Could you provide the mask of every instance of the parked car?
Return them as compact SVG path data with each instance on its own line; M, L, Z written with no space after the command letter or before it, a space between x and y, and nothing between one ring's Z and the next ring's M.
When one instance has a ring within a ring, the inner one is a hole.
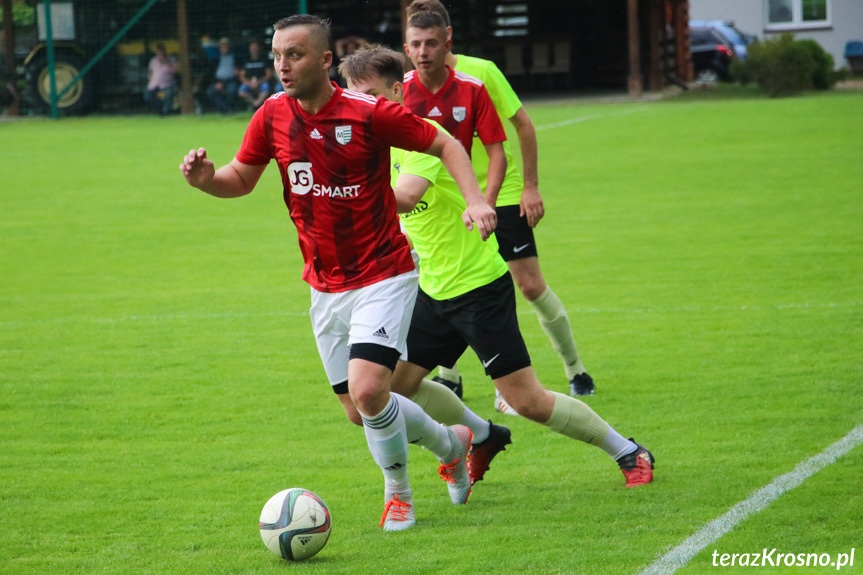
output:
M741 59L746 58L746 47L757 38L753 35L745 33L736 28L734 22L730 21L714 20L690 20L690 28L708 28L716 31L731 44L736 56Z
M735 58L742 59L746 57L746 48L756 37L746 34L737 29L732 22L707 20L691 20L690 24L690 42L694 68L695 80L701 82L729 81L730 77L729 70L731 61Z

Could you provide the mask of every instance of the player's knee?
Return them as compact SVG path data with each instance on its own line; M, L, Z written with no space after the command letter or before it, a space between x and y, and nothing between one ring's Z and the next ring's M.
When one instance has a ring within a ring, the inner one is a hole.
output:
M399 361L394 372L390 383L391 387L391 391L406 397L412 397L418 390L423 381L423 377L428 373L425 369L405 361Z
M355 408L369 415L373 415L377 413L376 407L380 400L380 393L378 387L374 385L366 385L358 381L351 389L350 396Z
M543 424L549 419L554 403L554 398L540 383L536 378L531 368L526 368L510 376L509 385L501 386L501 392L505 399L515 410L519 414L526 418Z
M549 418L543 409L541 409L535 398L528 394L519 394L511 401L506 398L508 402L518 414L530 420L543 423Z
M531 278L531 280L519 286L521 292L528 301L533 301L540 297L545 292L545 286L544 282L536 281Z
M546 285L541 274L525 273L518 273L513 275L516 284L523 295L528 301L533 301L540 297L546 289Z

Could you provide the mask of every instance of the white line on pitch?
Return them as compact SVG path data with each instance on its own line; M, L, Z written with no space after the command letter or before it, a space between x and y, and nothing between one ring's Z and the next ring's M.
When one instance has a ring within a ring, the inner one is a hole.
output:
M536 131L559 128L592 120L624 115L647 110L647 107L637 107L604 114L594 114L571 119L551 124L540 125L535 127Z
M699 531L671 550L642 571L638 575L669 575L683 567L703 549L723 536L748 517L763 510L784 493L801 485L805 480L833 463L863 442L863 425L858 425L844 437L813 457L799 464L790 472L778 477L767 486L756 491L746 500L737 504L722 516L702 527Z

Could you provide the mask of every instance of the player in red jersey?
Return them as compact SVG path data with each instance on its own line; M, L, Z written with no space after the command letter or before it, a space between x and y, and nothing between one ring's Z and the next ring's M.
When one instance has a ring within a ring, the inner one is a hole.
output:
M416 522L407 472L407 444L415 442L431 450L441 461L441 476L446 478L453 503L465 503L470 492L465 457L470 444L470 431L460 425L446 428L435 422L410 400L390 392L391 373L403 351L419 281L406 239L398 228L395 199L390 183L390 146L437 155L460 185L468 206L463 215L464 224L487 238L497 224L494 212L483 199L465 151L458 142L395 104L339 88L327 77L332 58L329 24L313 16L299 15L277 21L273 38L274 67L285 89L268 99L253 116L238 154L231 163L216 170L204 147L188 152L179 168L189 184L219 198L236 198L252 192L270 160L275 158L282 178L285 201L297 229L305 266L302 278L312 286L311 318L318 348L330 383L338 393L343 388L361 415L370 451L385 475L385 509L381 524L387 531L403 530Z
M461 142L470 155L475 132L485 147L489 157L488 174L485 196L487 202L493 206L504 179L507 164L502 142L506 140L506 134L488 93L481 81L446 66L445 59L452 42L447 39L445 24L440 16L431 12L421 12L410 18L407 22L405 51L416 69L405 75L404 90L404 105L416 115L436 121Z

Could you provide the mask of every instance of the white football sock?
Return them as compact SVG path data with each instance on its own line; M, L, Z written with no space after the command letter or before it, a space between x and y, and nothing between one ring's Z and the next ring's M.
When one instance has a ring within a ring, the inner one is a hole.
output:
M433 419L415 403L409 399L396 393L391 393L397 403L404 418L408 442L417 444L431 451L440 461L447 458L452 448L447 428Z
M435 420L448 426L462 424L470 428L474 436L473 444L483 442L489 435L489 424L465 406L452 390L442 384L427 379L423 379L417 390L410 398L430 416Z
M408 442L405 421L395 397L391 397L389 402L382 412L374 416L368 416L360 412L369 449L375 461L382 470L385 480L385 496L388 500L396 493L404 500L412 499L409 485L407 464L408 460Z
M613 428L609 427L608 435L602 449L608 453L615 461L624 456L637 450L638 446L633 442L625 438L618 433Z

